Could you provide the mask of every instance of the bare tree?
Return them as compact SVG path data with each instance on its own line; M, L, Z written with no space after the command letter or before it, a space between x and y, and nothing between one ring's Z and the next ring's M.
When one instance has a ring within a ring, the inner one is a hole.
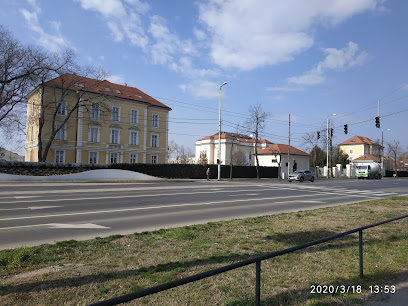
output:
M25 103L25 96L32 88L32 84L38 81L44 70L48 69L49 62L48 55L43 49L33 46L23 46L20 42L16 40L8 30L0 25L0 126L3 130L12 128L15 132L15 128L24 130L25 116L20 116L24 109ZM22 106L19 110L19 106Z
M198 161L197 159L197 164L203 165L207 165L208 163L207 153L206 150L204 150L200 152L200 155Z
M175 142L172 139L169 144L169 155L173 161L173 163L182 164L187 164L191 163L191 160L194 155L192 149L188 147L182 146L184 145L179 145Z
M400 141L394 140L387 143L388 150L388 154L390 155L393 160L394 166L395 175L397 178L398 174L398 169L397 162L399 158L403 155L402 149L400 143Z
M261 178L260 177L259 174L259 170L258 151L257 147L259 139L259 135L264 131L266 118L267 119L270 115L264 111L263 110L261 104L257 103L256 105L252 106L250 106L249 111L249 117L247 121L246 120L246 125L248 129L248 132L253 134L255 137L255 145L254 149L255 151L256 165L257 179Z
M247 164L247 160L243 151L239 150L238 150L234 152L233 151L232 158L232 163L235 165L239 166L243 166Z

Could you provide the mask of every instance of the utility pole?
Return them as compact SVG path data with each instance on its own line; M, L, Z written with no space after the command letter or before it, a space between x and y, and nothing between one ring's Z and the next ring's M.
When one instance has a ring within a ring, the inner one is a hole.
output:
M289 180L290 172L290 135L291 137L290 130L290 113L289 115L289 133L288 137L289 135L288 148L288 178Z

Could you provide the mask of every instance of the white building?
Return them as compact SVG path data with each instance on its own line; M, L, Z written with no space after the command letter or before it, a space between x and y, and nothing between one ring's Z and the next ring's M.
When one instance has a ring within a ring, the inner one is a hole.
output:
M288 152L289 146L284 144L274 144L264 149L258 151L258 158L260 166L271 167L279 167L280 178L287 178L288 170L288 163L289 157ZM293 170L309 170L309 164L310 154L300 150L290 145L290 172L293 172Z
M249 136L240 134L223 132L221 134L221 159L218 155L219 141L218 133L214 135L204 137L196 141L196 160L199 161L201 152L205 152L208 160L208 164L217 164L217 159L220 159L222 165L231 165L231 157L234 156L234 152L239 152L245 161L244 164L250 166L255 164L255 139L253 139ZM262 150L273 143L265 139L260 139L257 145L258 150Z

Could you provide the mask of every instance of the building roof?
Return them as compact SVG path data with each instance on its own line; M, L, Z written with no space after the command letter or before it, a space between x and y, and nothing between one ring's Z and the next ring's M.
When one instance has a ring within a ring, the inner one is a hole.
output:
M288 154L288 150L289 146L284 144L276 144L276 143L266 148L259 151L258 150L258 155L278 154ZM309 156L311 155L307 153L294 147L295 146L290 146L290 154L293 155L300 155Z
M222 132L221 135L221 139L225 139L234 140L245 143L255 143L256 140L251 138L250 136L239 134L234 133ZM208 140L219 140L218 133L211 136L207 136L200 139L197 141ZM265 139L261 139L257 141L259 142L257 143L264 144L273 144L273 143Z
M378 145L379 147L379 144L366 137L360 136L355 136L341 143L340 145L358 145L363 144L374 145Z
M45 85L52 87L65 88L72 90L79 90L116 97L134 101L147 103L151 105L166 108L171 110L171 108L155 99L138 89L134 87L112 83L106 80L99 80L80 76L73 74L65 74L46 82Z
M372 155L366 154L364 154L364 155L357 158L352 161L369 161L367 160L373 161L380 162L380 158Z

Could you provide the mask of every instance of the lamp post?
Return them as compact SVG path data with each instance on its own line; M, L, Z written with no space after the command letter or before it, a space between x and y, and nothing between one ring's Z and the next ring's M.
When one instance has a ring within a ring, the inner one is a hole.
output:
M220 87L220 93L219 110L219 135L218 158L218 180L220 180L221 176L221 97L222 87L228 83L226 82L224 82Z
M383 139L384 130L382 130L382 138L381 153L381 170L383 176L385 174L384 165L384 154ZM385 130L387 131L392 130L388 128L388 129Z
M331 114L333 115L327 115L327 145L326 152L327 158L326 162L327 172L327 178L329 178L329 172L330 174L329 167L329 120L328 118L331 116L336 116L336 114Z

